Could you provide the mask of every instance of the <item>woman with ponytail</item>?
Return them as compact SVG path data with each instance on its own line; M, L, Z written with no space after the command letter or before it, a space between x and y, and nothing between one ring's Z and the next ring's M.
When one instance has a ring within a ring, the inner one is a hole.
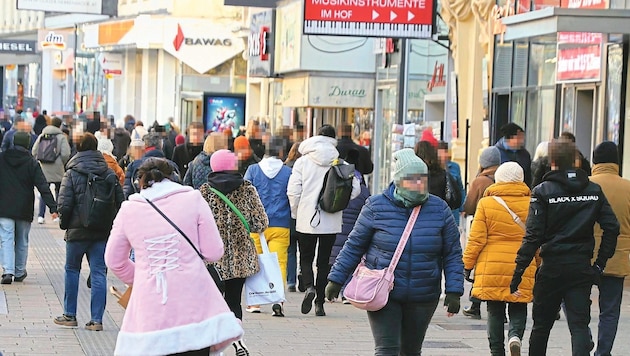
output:
M105 260L111 271L125 283L134 285L116 344L115 355L206 355L220 351L242 336L243 332L240 322L230 310L197 252L208 262L217 262L223 256L224 246L211 210L199 191L173 182L169 179L173 172L173 168L166 159L153 157L145 160L138 170L141 192L130 196L128 201L124 202L114 223L105 252ZM128 258L132 248L135 254L135 262ZM181 232L189 239L189 243Z

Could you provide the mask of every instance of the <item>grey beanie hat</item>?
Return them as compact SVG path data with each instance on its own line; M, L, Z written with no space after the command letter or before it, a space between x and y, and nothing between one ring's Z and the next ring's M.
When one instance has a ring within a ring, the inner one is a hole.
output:
M499 166L501 163L501 155L499 149L495 146L491 146L484 149L481 154L479 158L479 164L482 169L495 166Z

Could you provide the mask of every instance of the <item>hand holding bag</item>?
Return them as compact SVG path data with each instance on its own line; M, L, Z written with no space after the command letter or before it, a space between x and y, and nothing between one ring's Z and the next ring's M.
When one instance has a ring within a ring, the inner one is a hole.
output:
M263 253L258 255L260 270L258 273L247 278L245 284L245 294L247 305L259 305L280 303L285 301L284 283L276 252L270 252L264 234L260 233L260 241Z
M413 210L403 233L388 267L382 270L372 270L365 266L364 260L362 260L356 269L350 281L344 290L344 297L354 306L360 309L371 311L377 311L383 308L388 302L389 294L393 288L394 284L394 272L419 214L421 207L417 206Z
M151 201L144 197L143 197L163 218L182 235L195 251L204 263L210 275L214 281L221 294L224 294L225 290L225 286L224 282L221 277L214 264L207 262L203 256L196 247L191 241L186 234Z

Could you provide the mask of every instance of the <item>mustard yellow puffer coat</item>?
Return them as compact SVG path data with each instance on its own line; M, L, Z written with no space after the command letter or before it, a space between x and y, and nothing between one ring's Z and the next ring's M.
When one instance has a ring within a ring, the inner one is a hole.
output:
M525 183L495 183L488 187L477 206L467 244L463 257L465 269L474 269L474 283L472 293L474 297L486 301L500 301L516 303L530 303L533 298L533 289L536 264L534 259L523 275L519 290L522 296L518 297L511 295L509 286L516 266L515 259L525 234L524 230L514 222L509 212L491 196L500 196L510 208L525 223L527 219L530 200L530 190Z

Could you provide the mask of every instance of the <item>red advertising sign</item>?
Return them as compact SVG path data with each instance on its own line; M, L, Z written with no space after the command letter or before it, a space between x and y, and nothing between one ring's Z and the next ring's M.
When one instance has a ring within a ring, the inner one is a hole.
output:
M433 26L435 15L435 0L305 0L304 9L304 34L344 35L386 37L430 38L433 33Z
M596 81L600 80L601 62L601 45L592 45L590 46L584 46L575 48L559 49L557 53L557 81L574 81L578 80L587 81Z
M559 32L557 36L558 47L557 54L556 82L600 81L602 45L604 38L602 34L598 33ZM603 9L607 7L606 0L561 0L561 7L568 8L595 9Z

